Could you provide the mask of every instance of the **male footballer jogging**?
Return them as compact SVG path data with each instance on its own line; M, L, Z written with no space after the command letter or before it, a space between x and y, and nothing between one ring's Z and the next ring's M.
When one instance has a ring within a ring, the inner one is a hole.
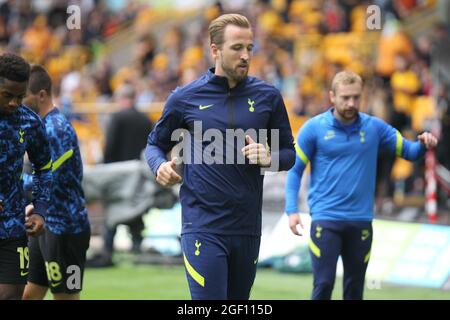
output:
M168 99L161 118L149 136L146 152L146 158L159 183L165 187L181 182L180 197L182 208L182 232L181 241L189 287L192 299L248 299L255 278L260 242L263 180L262 167L272 167L277 161L276 170L287 170L294 164L295 156L292 133L282 97L275 87L253 77L247 76L254 46L251 26L246 17L238 14L225 14L212 21L209 28L211 54L216 65L199 78L184 87L176 89ZM179 128L186 129L184 139L190 149L184 152L183 178L176 169L176 159L168 161L166 155L176 143L171 138L172 133ZM268 137L267 144L254 136L248 135L232 137L232 133L253 131L259 133L266 129ZM202 155L204 161L195 161ZM211 149L211 144L217 147Z
M434 147L438 140L428 132L419 135L417 142L408 141L395 129L378 118L359 112L359 107L363 85L361 77L353 72L343 71L335 74L329 94L332 105L329 110L308 120L300 130L295 147L297 155L295 165L288 173L286 187L286 206L285 210L289 217L289 225L293 234L300 235L297 226L301 224L297 202L301 179L307 164L311 162L311 179L308 199L312 220L310 244L310 254L312 258L314 282L312 299L330 299L334 285L338 257L341 255L344 269L344 299L363 299L365 273L369 261L372 239L372 228L377 154L379 149L383 148L405 159L413 161L422 157L426 149Z
M38 115L23 105L22 100L26 93L30 70L29 64L19 56L7 53L0 56L0 199L0 299L21 299L24 288L27 281L29 262L29 255L26 235L35 236L43 231L44 220L49 202L52 178L51 168L52 164L49 146L44 126ZM34 170L32 187L34 211L25 223L25 214L26 200L21 179L25 154L26 152Z
M75 131L70 123L53 104L52 95L52 82L50 76L42 66L34 65L31 70L27 93L23 102L43 118L50 146L53 162L52 168L53 176L52 191L50 197L51 201L48 209L45 232L37 238L31 237L29 241L29 254L30 262L28 280L24 293L23 299L43 299L49 287L56 300L77 300L82 287L83 274L85 261L90 238L90 226L81 184L83 172L83 167L77 137ZM26 188L30 184L31 176L24 174L23 179ZM33 212L33 207L28 207L28 211Z

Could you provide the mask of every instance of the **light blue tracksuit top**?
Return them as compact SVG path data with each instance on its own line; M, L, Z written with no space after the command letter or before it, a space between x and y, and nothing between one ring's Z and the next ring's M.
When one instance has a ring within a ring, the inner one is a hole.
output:
M371 221L373 217L377 156L379 148L384 148L407 160L417 160L423 156L426 149L420 142L411 142L402 137L397 130L380 119L360 112L358 118L350 125L344 125L333 116L333 107L329 110L312 118L306 122L299 132L295 147L297 156L295 165L288 172L286 187L286 206L285 211L288 215L298 212L298 194L303 172L309 161L311 165L311 179L309 189L308 203L313 221L318 220Z

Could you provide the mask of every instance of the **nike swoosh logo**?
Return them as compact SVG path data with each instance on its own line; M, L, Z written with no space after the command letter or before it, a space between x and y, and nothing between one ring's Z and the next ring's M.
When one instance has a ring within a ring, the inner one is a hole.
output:
M199 108L201 110L203 110L211 107L215 104L211 104L209 105L205 105L207 106L200 105Z
M21 276L25 276L28 275L29 271L25 272L21 271L20 274Z
M51 283L51 285L53 288L58 286L62 283L60 282L56 283Z
M370 236L370 232L367 230L363 230L361 236L361 240L364 241Z

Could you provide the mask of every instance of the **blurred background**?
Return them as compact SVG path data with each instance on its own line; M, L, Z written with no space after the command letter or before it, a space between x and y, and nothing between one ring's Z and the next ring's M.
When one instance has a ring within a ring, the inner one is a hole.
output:
M450 54L450 0L389 0L367 1L343 0L230 0L226 1L188 0L72 0L0 0L0 50L19 53L31 63L43 64L53 78L55 103L71 121L77 132L85 168L85 188L93 234L90 251L83 297L94 299L189 299L179 248L180 212L176 190L159 189L139 152L111 150L111 146L143 149L149 128L161 115L165 99L175 87L187 84L212 66L207 29L209 22L222 13L238 12L247 16L254 27L255 47L250 73L276 86L283 93L294 137L305 120L329 108L328 91L333 74L345 68L361 74L365 82L361 110L383 119L414 141L423 130L431 131L440 138L439 146L418 163L410 163L385 153L379 153L373 251L368 273L368 288L366 297L376 299L450 298ZM283 211L285 172L265 177L263 220L263 237L258 275L252 297L259 299L308 299L312 282L305 238L290 237ZM150 121L146 125L136 117L121 128L118 114L133 106ZM308 212L306 197L308 178L306 173L299 198L303 212ZM130 131L145 138L126 140L125 135ZM137 131L137 121L143 123Z

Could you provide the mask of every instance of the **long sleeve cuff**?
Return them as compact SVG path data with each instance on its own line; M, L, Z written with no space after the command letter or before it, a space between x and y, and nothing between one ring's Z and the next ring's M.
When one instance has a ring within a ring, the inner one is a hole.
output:
M47 212L48 204L42 201L34 200L33 203L34 208L33 213L41 216L45 219Z
M145 158L150 168L155 176L156 178L157 174L157 171L159 167L162 163L166 162L167 160L163 151L159 148L153 145L147 145L146 149L145 150Z
M293 167L293 166L295 162L295 151L290 149L283 149L278 152L272 152L271 154L272 162L278 160L278 167L277 171L286 171Z
M418 141L412 142L405 140L403 142L405 147L402 156L404 158L411 161L415 161L420 159L424 156L426 152L426 148L423 144Z

